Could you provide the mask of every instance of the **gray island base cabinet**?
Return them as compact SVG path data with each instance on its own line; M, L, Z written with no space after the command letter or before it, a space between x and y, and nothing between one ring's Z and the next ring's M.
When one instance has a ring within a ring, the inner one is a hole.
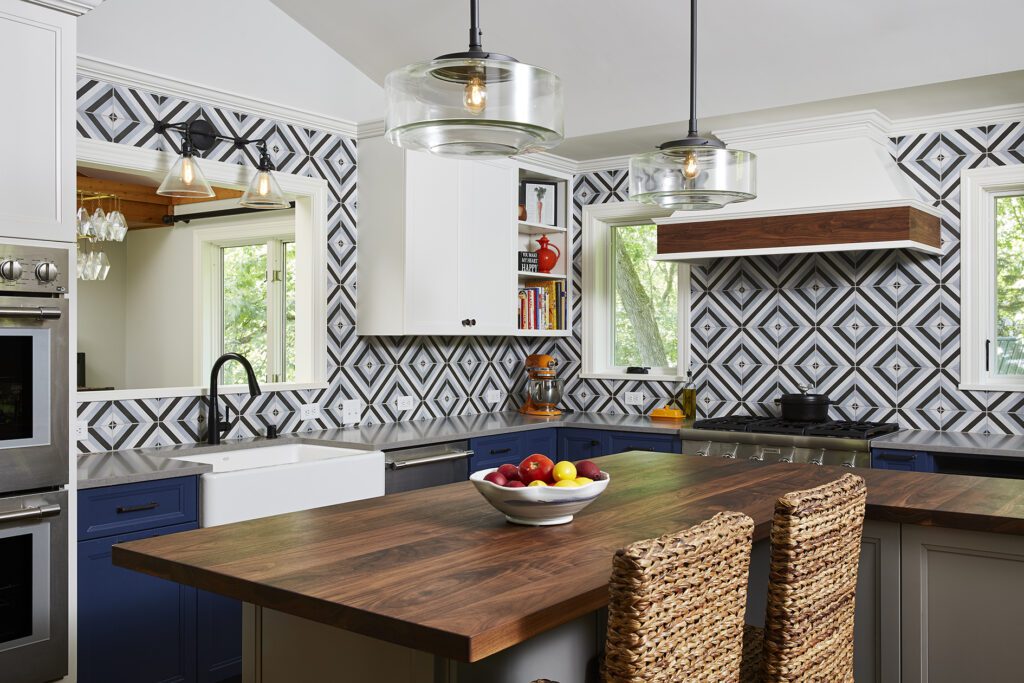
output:
M400 681L404 683L522 683L542 678L565 682L589 680L586 674L604 646L605 610L589 614L472 664L454 661L251 604L244 605L244 631L243 680L247 683L292 683L296 681ZM855 637L855 671L857 683L897 683L900 679L899 643L900 639L900 529L898 524L868 520L864 529L857 593ZM769 566L769 543L765 539L754 544L747 612L747 622L763 626Z

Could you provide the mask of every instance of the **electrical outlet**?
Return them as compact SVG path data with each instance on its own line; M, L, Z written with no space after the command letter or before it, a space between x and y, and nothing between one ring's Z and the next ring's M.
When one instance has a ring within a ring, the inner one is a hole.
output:
M396 400L396 408L403 411L412 409L414 404L413 396L399 396Z
M75 425L75 434L76 440L83 440L88 438L88 421L77 421Z
M489 404L498 404L501 400L501 394L500 390L496 389L492 389L485 392L484 397L484 401Z
M625 397L625 403L628 405L643 405L645 400L645 396L643 392L626 392Z
M362 404L361 400L357 399L342 401L342 420L343 424L357 424L361 421Z
M300 418L303 420L311 420L321 418L321 413L319 404L302 404L300 407Z

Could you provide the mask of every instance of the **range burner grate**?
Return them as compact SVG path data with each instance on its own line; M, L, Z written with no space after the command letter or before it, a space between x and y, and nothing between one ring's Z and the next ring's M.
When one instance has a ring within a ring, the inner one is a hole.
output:
M867 439L899 430L898 424L893 423L862 421L831 421L819 423L811 423L788 421L780 418L751 416L730 416L700 420L694 423L694 429L756 433L831 437L836 438L846 438Z

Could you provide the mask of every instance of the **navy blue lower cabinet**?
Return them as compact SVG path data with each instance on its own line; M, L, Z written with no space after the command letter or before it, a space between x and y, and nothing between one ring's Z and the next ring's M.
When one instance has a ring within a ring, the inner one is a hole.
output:
M198 528L195 522L186 524L78 542L78 680L82 683L159 683L192 682L196 680L196 592L193 588L114 566L111 561L111 548L114 544Z
M872 448L871 468L894 470L924 472L934 472L936 468L931 453L915 451L877 448Z
M600 430L584 429L562 428L558 430L558 460L564 460L577 461L599 457L609 453L609 432Z
M681 453L681 439L673 434L655 434L635 432L609 432L609 446L608 453L619 453L629 451L646 451L670 453Z
M470 472L498 467L502 464L509 463L518 465L524 458L535 453L541 453L555 460L557 453L556 429L548 428L535 430L474 438L469 440L469 447L474 453L470 460Z
M197 683L225 683L240 682L242 674L242 602L218 594L197 590Z
M544 454L553 460L557 460L557 429L553 428L546 428L521 433L521 446L522 450L525 454L523 457L536 453Z

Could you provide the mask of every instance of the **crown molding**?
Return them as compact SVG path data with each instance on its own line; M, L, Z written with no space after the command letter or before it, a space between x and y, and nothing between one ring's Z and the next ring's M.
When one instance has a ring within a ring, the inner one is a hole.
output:
M25 0L26 2L76 16L81 16L98 7L105 0Z
M864 110L853 112L733 128L713 131L714 135L730 146L765 148L867 136L882 144L887 144L892 121L877 110Z
M517 157L521 160L541 169L566 174L574 174L578 172L578 163L574 160L547 152L536 152Z
M356 137L359 139L365 139L383 136L386 131L385 118L377 119L360 122L356 124L357 133Z
M114 82L119 84L247 113L281 122L339 134L351 138L357 137L359 127L353 121L303 111L287 105L273 103L220 89L187 82L171 77L160 75L108 61L79 54L77 66L79 76Z
M618 156L587 160L575 162L575 173L583 173L616 170L628 168L631 155Z
M953 129L1024 120L1024 103L1017 103L928 116L914 117L895 120L888 132L891 137L913 133L934 132Z

